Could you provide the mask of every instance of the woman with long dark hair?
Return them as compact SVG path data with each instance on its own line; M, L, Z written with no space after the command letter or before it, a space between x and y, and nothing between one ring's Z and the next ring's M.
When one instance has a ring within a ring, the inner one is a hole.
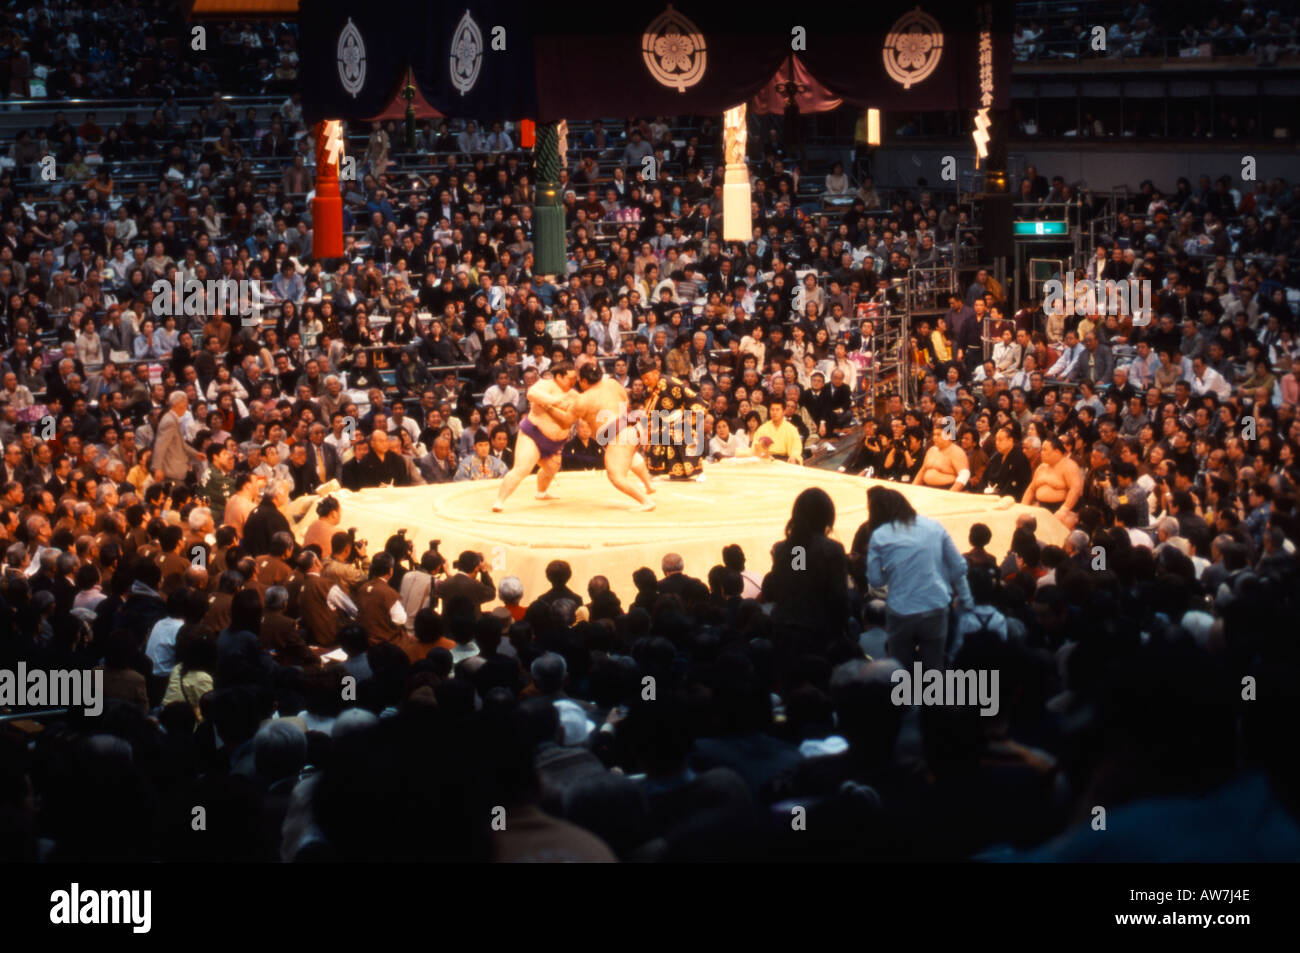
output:
M411 326L404 311L398 310L394 314L390 323L381 330L381 338L386 343L404 347L411 344L415 338L415 331Z
M301 333L301 322L296 304L290 300L285 300L282 304L276 324L276 333L282 339L287 339L292 333Z
M503 360L500 343L493 339L487 341L482 349L476 362L475 375L477 384L480 389L485 389L495 382L496 371L498 366Z
M230 620L228 626L220 632L216 640L218 658L216 681L218 685L232 684L271 671L273 666L269 655L262 650L260 640L263 611L261 596L254 590L245 589L235 593L230 606Z
M877 486L868 490L868 525L873 531L881 526L895 522L905 525L912 525L918 515L905 496L900 492L887 487Z
M784 539L773 548L772 568L763 585L764 597L775 604L771 619L778 637L790 640L785 648L797 651L820 650L844 635L843 624L849 613L847 580L848 564L843 545L830 537L835 521L835 504L823 489L812 487L801 492L794 503Z

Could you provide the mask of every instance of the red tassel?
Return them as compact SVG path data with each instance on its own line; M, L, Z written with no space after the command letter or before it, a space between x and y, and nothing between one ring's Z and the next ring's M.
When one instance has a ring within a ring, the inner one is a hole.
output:
M316 126L316 168L315 193L312 202L313 257L318 260L342 257L344 248L343 237L343 205L340 190L338 161L342 154L342 130L339 121L323 121Z

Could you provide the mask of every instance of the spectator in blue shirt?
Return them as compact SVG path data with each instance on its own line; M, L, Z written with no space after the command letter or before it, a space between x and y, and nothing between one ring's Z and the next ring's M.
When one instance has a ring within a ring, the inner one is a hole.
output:
M1265 483L1259 483L1251 487L1248 492L1248 499L1249 511L1242 523L1251 535L1257 550L1262 547L1263 539L1263 534L1268 525L1271 508L1272 494L1272 487Z
M989 274L986 269L980 269L977 273L976 278L968 288L965 300L965 304L969 307L973 307L975 300L982 298L988 290Z
M292 261L286 260L282 266L280 272L274 279L272 283L272 291L282 300L292 301L296 304L301 302L305 292L305 287L302 277L296 274L296 270Z
M947 402L949 408L956 406L958 402L958 392L961 387L960 378L960 370L956 364L951 364L948 368L946 380L938 385L938 397Z
M116 62L115 54L109 46L107 38L101 37L96 47L89 53L89 62L92 68L112 69Z
M376 212L382 213L385 223L393 219L394 215L394 210L390 202L388 201L387 194L384 190L380 189L375 194L365 205L365 209L368 218Z
M491 442L488 433L482 429L475 433L473 445L473 453L463 459L453 478L454 482L504 478L509 469L503 461L491 453Z
M870 536L867 558L868 582L873 587L888 587L886 606L889 654L909 669L918 654L925 670L944 668L950 609L955 595L963 610L971 611L974 606L967 579L965 561L944 527L935 520L918 515L904 496L897 491L877 485L867 493Z

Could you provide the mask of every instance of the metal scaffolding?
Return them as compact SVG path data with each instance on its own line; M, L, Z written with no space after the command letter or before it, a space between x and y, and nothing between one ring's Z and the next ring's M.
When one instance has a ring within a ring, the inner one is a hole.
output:
M918 369L912 359L910 336L911 329L921 320L931 320L946 315L949 310L949 297L955 294L960 295L957 264L940 264L911 268L905 284L905 333L909 339L906 351L908 372L901 376L906 382L906 389L899 388L906 404L911 407L919 397Z
M858 328L861 338L861 353L865 363L862 368L865 384L864 403L869 414L879 414L878 405L892 393L898 392L906 402L913 387L910 380L910 325L906 308L907 298L903 280L899 278L894 286L864 297L857 307Z

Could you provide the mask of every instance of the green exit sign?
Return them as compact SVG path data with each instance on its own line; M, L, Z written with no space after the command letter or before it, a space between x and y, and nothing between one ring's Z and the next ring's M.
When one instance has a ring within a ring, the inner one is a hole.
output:
M1017 221L1013 223L1014 236L1051 236L1068 234L1068 223L1061 221Z

